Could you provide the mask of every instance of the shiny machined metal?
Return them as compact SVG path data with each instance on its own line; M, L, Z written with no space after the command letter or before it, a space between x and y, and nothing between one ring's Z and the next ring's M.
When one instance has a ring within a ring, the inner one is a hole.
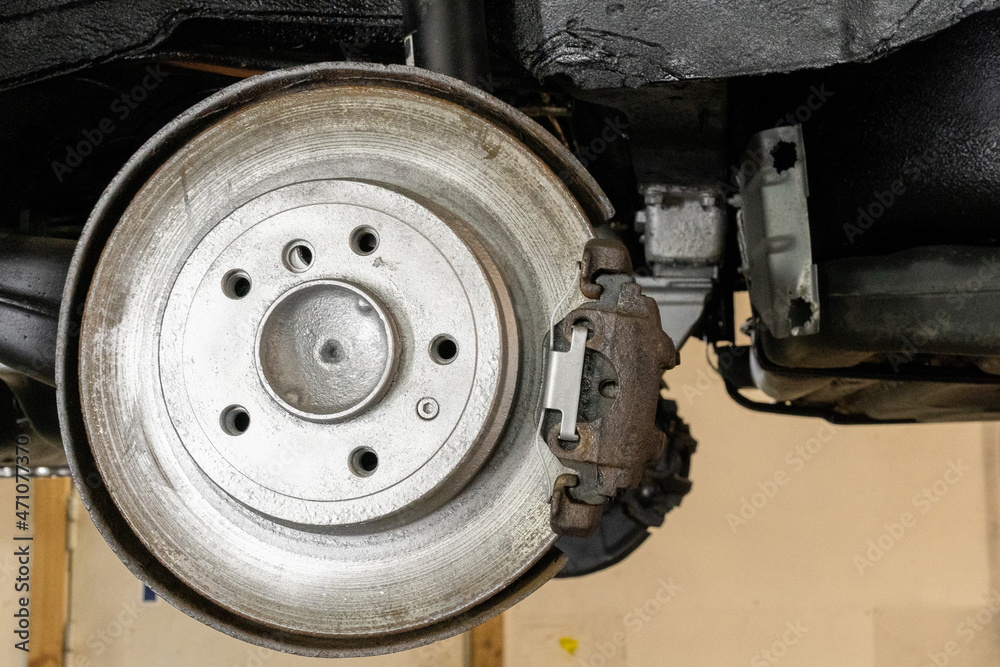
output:
M500 398L511 391L515 375L503 372L517 362L517 347L509 345L515 323L501 314L511 306L498 272L483 270L490 257L477 255L446 222L408 197L374 184L337 179L290 184L259 196L219 221L183 262L164 309L162 330L178 333L160 341L160 385L173 427L184 434L183 445L203 472L235 499L272 517L306 525L340 526L367 522L405 510L412 514L428 498L438 504L465 482L497 442L490 426L506 418ZM309 266L290 268L286 248L309 243ZM439 404L435 420L422 419L413 406L427 396ZM358 228L380 239L374 252L358 254ZM248 283L236 294L230 285L235 274ZM235 409L246 428L225 422ZM365 458L354 453L363 444Z
M542 130L508 106L464 84L412 68L322 64L255 77L211 97L163 129L125 168L100 201L77 251L63 303L59 390L70 464L97 526L128 565L177 607L229 634L272 648L319 656L368 655L407 648L455 634L508 607L554 574L559 563L549 522L550 481L565 470L537 436L550 324L584 301L576 285L579 259L594 220L609 214L607 202L580 166ZM70 331L82 311L78 345Z
M279 404L292 414L305 419L327 422L345 421L365 411L382 398L394 378L400 353L394 320L377 298L356 285L338 280L320 279L299 284L278 297L268 309L258 327L255 354L260 383Z
M549 355L548 372L543 407L548 410L561 412L559 435L559 440L575 442L579 439L576 433L576 426L579 406L588 332L586 326L573 326L569 350L562 352L552 350Z

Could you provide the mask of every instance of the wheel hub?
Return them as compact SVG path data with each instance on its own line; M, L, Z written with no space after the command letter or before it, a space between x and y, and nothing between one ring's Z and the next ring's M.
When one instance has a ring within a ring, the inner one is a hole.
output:
M399 355L393 321L376 299L356 285L334 280L308 281L288 291L272 304L265 316L258 334L257 363L263 379L263 385L277 402L294 414L323 421L341 421L363 412L382 396L392 379Z
M496 300L506 293L505 285L491 282L468 245L440 218L405 196L371 184L329 180L281 187L249 202L221 221L194 249L180 271L166 306L163 329L181 335L161 338L162 388L174 427L185 434L184 445L202 470L231 496L271 516L298 523L331 526L368 522L407 508L414 515L424 499L453 475L469 477L482 459L474 450L490 451L497 440L480 436L504 388L501 372L509 354ZM227 422L236 412L246 428ZM438 493L431 504L447 499Z

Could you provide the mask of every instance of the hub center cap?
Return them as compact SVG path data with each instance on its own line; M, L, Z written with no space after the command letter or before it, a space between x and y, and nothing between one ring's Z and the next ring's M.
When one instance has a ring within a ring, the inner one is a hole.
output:
M393 322L376 298L355 285L335 280L318 280L304 283L283 294L268 310L259 333L258 366L266 388L281 405L291 412L304 418L326 421L340 421L365 411L381 398L391 382L398 357L398 348Z

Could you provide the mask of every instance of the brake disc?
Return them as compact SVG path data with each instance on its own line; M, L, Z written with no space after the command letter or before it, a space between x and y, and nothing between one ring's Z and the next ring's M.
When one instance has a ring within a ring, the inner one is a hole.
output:
M108 188L87 225L71 270L63 308L59 382L61 417L75 479L98 528L127 565L175 606L225 632L262 645L309 655L367 655L406 648L454 634L502 611L553 575L561 565L548 515L552 481L565 470L536 434L548 335L553 322L584 302L576 281L583 247L611 209L596 185L562 147L520 113L470 86L413 68L324 64L262 75L230 87L188 111L149 141Z

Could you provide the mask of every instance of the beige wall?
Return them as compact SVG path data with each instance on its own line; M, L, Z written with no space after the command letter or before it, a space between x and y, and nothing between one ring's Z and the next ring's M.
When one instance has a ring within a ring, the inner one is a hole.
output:
M564 665L727 667L731 665L878 666L947 664L982 666L1000 664L1000 625L988 599L997 582L997 429L977 424L916 427L831 427L820 421L758 415L733 405L704 359L704 347L695 341L684 349L684 364L670 374L671 389L700 444L693 467L694 491L635 555L607 572L576 580L553 582L505 615L506 664L510 667ZM71 527L72 569L68 665L105 667L219 665L236 667L314 665L319 661L265 652L206 628L160 601L143 604L141 586L111 553L77 502ZM465 639L458 638L413 652L370 660L342 661L341 665L456 667L465 663ZM0 615L11 618L13 595L6 546L0 554ZM858 561L879 538L888 548L877 562ZM0 665L18 665L11 640L0 645ZM13 514L0 515L0 540L10 546ZM744 498L761 506L744 523L736 522ZM12 484L0 481L0 507L12 508ZM923 489L929 489L936 502L920 500ZM804 446L809 459L795 451Z
M632 557L608 571L580 579L553 582L507 614L507 665L714 666L734 665L871 666L924 665L951 642L955 656L935 656L949 665L1000 665L999 627L987 597L995 587L996 429L979 424L876 427L832 427L822 421L756 414L734 405L704 359L704 346L696 341L683 349L683 364L669 374L672 394L700 444L693 465L694 491ZM889 548L877 562L866 564L870 539ZM992 624L959 625L977 611ZM761 506L738 520L744 498ZM918 497L927 488L935 502ZM962 473L948 472L953 463Z

